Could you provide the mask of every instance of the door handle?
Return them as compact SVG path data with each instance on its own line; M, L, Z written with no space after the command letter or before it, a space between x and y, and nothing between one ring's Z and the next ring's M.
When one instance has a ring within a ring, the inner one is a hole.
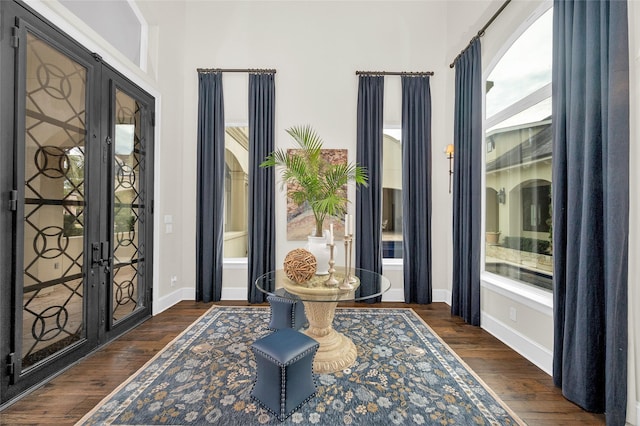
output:
M110 257L109 248L109 242L105 241L100 243L101 255L101 259L104 260L108 259Z
M110 265L111 259L109 248L109 242L100 242L98 243L92 243L91 248L92 253L91 256L91 267L96 268L101 266L105 266L105 272L107 272Z
M92 253L91 256L91 267L94 268L101 266L100 247L100 243L92 243L91 248Z

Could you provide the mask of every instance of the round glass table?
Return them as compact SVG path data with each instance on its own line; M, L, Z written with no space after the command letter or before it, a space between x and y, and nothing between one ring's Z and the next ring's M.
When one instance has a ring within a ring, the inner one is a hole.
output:
M390 289L392 283L382 275L372 271L362 269L352 268L350 276L345 278L345 268L336 267L333 275L334 281L329 281L330 275L315 275L309 280L299 284L289 279L283 269L269 272L258 277L255 283L257 289L264 293L303 302L309 326L303 333L319 342L319 348L314 359L313 370L317 373L332 373L349 367L355 363L357 352L355 345L350 338L335 330L332 326L336 307L339 302L347 302L361 301L378 297Z

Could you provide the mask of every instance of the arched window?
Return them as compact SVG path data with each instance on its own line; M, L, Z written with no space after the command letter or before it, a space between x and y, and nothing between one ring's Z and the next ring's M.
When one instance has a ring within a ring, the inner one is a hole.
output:
M551 171L552 143L551 112L552 16L550 8L523 31L497 62L485 82L486 94L485 140L486 144L485 167L485 194L492 194L485 199L485 270L523 282L551 290L552 263L551 244L552 233L551 214Z

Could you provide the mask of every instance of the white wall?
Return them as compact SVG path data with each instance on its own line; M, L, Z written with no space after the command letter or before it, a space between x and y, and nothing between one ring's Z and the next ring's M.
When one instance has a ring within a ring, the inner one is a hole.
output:
M461 0L453 2L236 2L166 2L137 1L149 25L149 67L146 75L76 18L65 13L56 2L28 1L30 5L158 98L157 156L156 261L154 287L154 312L159 312L179 300L194 298L195 264L195 167L196 149L197 67L277 67L276 122L278 146L289 146L284 129L294 124L312 123L327 142L328 147L349 147L350 160L354 160L357 80L354 70L431 70L437 72L431 81L433 108L434 300L446 300L450 295L451 269L451 201L447 187L448 164L441 150L453 139L454 72L448 66L476 32L502 4L502 0ZM522 353L546 371L550 369L552 325L550 298L543 292L513 292L502 281L483 280L483 327ZM637 424L640 360L639 334L640 280L637 261L640 257L640 172L634 165L640 164L640 109L640 4L630 1L631 110L629 280L630 349L629 368L629 422ZM482 38L483 60L485 70L504 46L504 42L542 2L513 1ZM246 75L224 75L227 122L246 122ZM234 298L246 299L246 266L232 264L225 266L225 287ZM386 78L386 124L400 124L399 78ZM286 241L283 195L277 204L278 230L278 263L297 243ZM384 268L397 285L402 276L400 267ZM163 215L172 215L173 233L164 233ZM517 312L517 322L509 319L512 306ZM178 276L178 284L171 288L169 277Z
M549 374L552 368L553 326L551 297L540 291L533 291L523 288L515 288L506 281L483 275L482 302L482 319L483 327L522 354ZM629 320L628 423L636 425L640 418L640 376L640 317L637 313L640 306L640 273L637 260L640 256L640 173L637 166L640 162L640 149L637 144L640 139L640 83L640 4L636 1L629 2L631 110L630 183L629 285ZM544 7L544 1L515 1L510 3L488 30L482 40L483 71L487 71L506 47L504 43L520 25L526 25L532 14L540 7ZM488 1L453 1L448 8L448 38L455 43L449 46L449 55L455 56L466 42L502 4L502 0ZM510 308L516 309L516 320L511 319ZM465 33L461 43L454 42L460 33ZM450 90L453 97L453 82ZM465 14L464 10L473 11Z
M185 241L184 224L192 219L183 215L183 195L185 182L183 175L183 157L189 154L182 148L186 145L195 144L195 141L185 141L183 112L185 100L184 94L185 86L192 84L197 85L197 79L190 81L180 65L183 61L183 53L186 40L184 35L185 19L185 7L184 2L166 1L159 8L157 2L142 1L137 3L149 26L148 76L154 80L158 91L162 94L161 100L156 107L157 118L156 127L161 136L156 142L156 198L155 202L156 228L156 247L153 312L158 313L180 300L194 298L193 281L185 281L183 271L183 244L195 245L195 240ZM175 277L176 281L172 286L170 277Z
M140 64L142 31L146 30L138 19L130 4L126 2L117 2L97 0L89 2L83 2L71 0L60 0L60 2L107 40L116 48L135 64ZM113 25L113 21L119 21L118 27Z
M192 285L195 280L195 209L197 99L196 68L276 68L276 147L293 146L285 130L290 126L309 123L320 133L327 148L348 148L350 161L355 161L357 88L356 70L436 71L431 81L433 111L434 199L433 224L448 222L449 208L440 207L448 204L447 162L442 151L447 142L443 122L446 115L446 76L451 72L444 63L444 21L440 18L445 12L445 3L427 2L245 2L187 2L183 71L187 82L184 95L183 198L185 225L183 232L183 272L185 285ZM232 123L247 123L247 74L224 74L225 120ZM385 77L385 124L399 126L401 118L400 77ZM276 262L280 266L287 252L304 242L286 240L285 195L278 192L276 204L277 251ZM235 264L224 271L223 298L246 298L247 279L240 266ZM433 279L435 288L444 291L448 288L446 251L435 249ZM384 272L393 281L396 300L402 300L402 274L388 266ZM434 247L446 246L451 227L434 225ZM355 209L355 191L350 189L351 211ZM343 259L343 253L338 250L337 259Z

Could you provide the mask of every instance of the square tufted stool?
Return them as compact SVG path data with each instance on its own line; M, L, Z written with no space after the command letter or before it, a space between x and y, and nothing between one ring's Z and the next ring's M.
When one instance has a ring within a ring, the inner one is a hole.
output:
M272 295L267 296L267 299L270 304L271 313L270 322L268 327L273 330L285 328L292 328L297 330L304 327L307 323L307 319L305 313L303 303L296 296L289 294L284 298L284 294L278 292L286 292L282 289L279 289Z
M256 379L250 396L277 416L280 421L284 420L315 395L316 389L312 368L313 359L319 346L318 342L302 333L289 328L285 328L276 331L271 334L256 341L251 346L257 365Z

